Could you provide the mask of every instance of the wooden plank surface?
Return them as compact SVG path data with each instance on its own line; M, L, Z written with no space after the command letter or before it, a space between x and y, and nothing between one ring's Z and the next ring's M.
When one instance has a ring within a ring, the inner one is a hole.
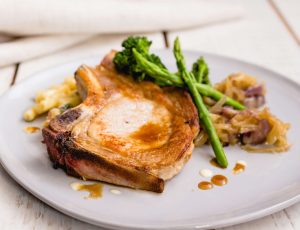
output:
M0 95L4 93L10 86L13 79L13 78L15 71L15 66L7 66L9 67L1 68L0 71Z
M238 21L190 30L173 32L169 34L169 42L173 43L174 37L179 36L183 45L183 49L197 50L219 54L245 60L269 68L285 75L295 80L300 80L300 57L299 48L297 44L287 31L279 18L273 10L267 0L227 0L228 3L237 4L241 4L245 9L246 13L243 19Z
M298 0L272 0L286 21L288 25L295 34L298 43L300 46L300 1Z
M231 226L226 228L222 228L222 230L297 230L295 229L293 224L290 220L285 213L285 211L281 211L276 213L257 220L252 221L237 225Z

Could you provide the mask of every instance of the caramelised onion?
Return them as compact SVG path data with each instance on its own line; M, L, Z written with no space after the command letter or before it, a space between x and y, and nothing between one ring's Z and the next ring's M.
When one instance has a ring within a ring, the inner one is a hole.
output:
M208 140L208 136L204 130L202 129L199 133L197 137L196 137L194 141L194 145L197 147L204 145L207 141Z
M244 149L251 152L279 152L286 151L289 147L286 136L287 131L289 127L289 124L283 122L270 113L270 112L266 107L262 110L249 110L237 111L224 107L222 112L219 114L210 113L214 126L220 139L223 144L232 144L241 143ZM195 141L195 146L203 145L206 141L203 129ZM229 113L225 115L224 110Z
M226 100L226 96L223 96L222 98L211 107L209 108L209 112L212 113L218 114L221 113L221 112L223 108L224 103L225 105Z
M265 95L265 88L263 84L258 84L260 85L256 85L245 90L245 96L248 97L254 97L261 96Z
M225 106L227 107L223 107L221 113L221 115L225 117L226 118L230 119L238 113L239 111L236 110L231 107Z
M243 134L242 139L242 143L245 144L260 144L265 142L268 134L270 131L271 127L267 119L262 119L260 120L259 121L257 127L254 131L246 133Z
M210 98L204 97L205 104L211 107L209 112L218 136L223 144L232 144L241 143L244 149L251 152L279 152L286 151L289 147L286 136L287 131L289 128L289 124L283 122L273 115L272 115L268 109L262 107L265 103L265 92L266 92L264 84L258 84L255 78L242 73L237 73L229 76L222 82L213 86L218 90L225 94L226 96L231 97L240 102L243 102L248 109L244 110L236 110L228 106L224 106L224 103L227 97L223 97L220 101L216 102ZM205 137L205 132L203 129L195 141L196 147L203 144L208 140Z
M249 97L245 98L244 103L245 106L250 109L259 108L265 104L265 97L263 96L257 96L253 97Z

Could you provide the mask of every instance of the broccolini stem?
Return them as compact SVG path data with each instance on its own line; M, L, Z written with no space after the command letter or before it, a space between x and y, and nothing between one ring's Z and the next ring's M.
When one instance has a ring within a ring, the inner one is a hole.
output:
M195 85L196 81L192 73L188 72L185 65L185 61L181 51L179 39L175 38L174 47L173 51L175 56L178 69L191 94L198 109L199 116L200 120L204 125L209 137L210 142L214 151L217 161L220 166L225 168L229 165L222 145L211 120L209 112L206 107Z
M161 68L157 65L149 61L145 58L144 58L142 54L140 54L134 47L133 49L133 53L135 58L137 62L143 69L148 75L160 81L160 82L164 82L165 85L171 85L181 87L185 84L184 83L180 77L176 75L169 72L168 70Z
M231 98L226 96L217 90L210 86L205 84L195 83L195 85L197 89L202 96L206 96L211 98L217 101L224 97L226 98L225 105L231 106L235 109L240 110L244 110L246 107L235 100Z
M156 80L160 81L161 82L165 84L163 85L168 85L180 87L184 87L184 82L181 78L181 77L168 71L168 70L161 68L155 64L147 60L144 56L134 49L133 48L133 53L136 60L140 67L150 76ZM198 91L204 96L210 97L215 100L217 101L224 97L226 97L225 105L231 106L235 109L242 110L246 108L243 105L231 98L226 96L212 87L208 85L199 83L195 83L195 85Z

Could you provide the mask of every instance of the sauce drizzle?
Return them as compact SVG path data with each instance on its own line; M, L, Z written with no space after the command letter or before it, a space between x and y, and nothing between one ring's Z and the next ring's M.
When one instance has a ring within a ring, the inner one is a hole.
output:
M87 191L89 193L88 196L84 197L85 198L98 199L96 198L102 197L102 195L103 185L99 183L89 184L83 184L75 182L71 184L71 187L76 191Z
M222 175L218 174L219 175L216 175L211 178L211 182L215 185L219 186L223 186L227 184L228 182L228 181L227 177L226 177Z
M213 184L211 182L207 181L203 181L198 184L198 188L202 190L209 190L213 188Z
M162 138L166 137L168 134L169 130L167 126L163 124L160 124L149 122L147 123L140 127L141 128L130 135L131 138L137 139L144 143L150 143L158 141Z
M31 133L30 134L38 132L40 129L39 127L29 126L26 127L25 126L23 130L27 133Z
M244 170L245 172L246 165L241 163L237 162L235 166L232 171L234 175L235 174L238 174L243 172Z

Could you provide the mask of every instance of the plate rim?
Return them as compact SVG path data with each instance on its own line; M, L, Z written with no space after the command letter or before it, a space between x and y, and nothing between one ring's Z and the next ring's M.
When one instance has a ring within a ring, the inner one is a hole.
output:
M98 226L111 229L121 228L124 229L154 229L158 230L175 229L200 229L224 227L250 221L256 219L266 216L290 206L300 201L300 192L282 201L268 207L237 216L234 216L220 220L214 220L212 224L201 225L189 224L176 224L174 225L170 224L163 226L159 225L133 225L127 224L123 225L119 223L100 220L95 221L86 216L82 216L73 211L58 205L32 189L17 176L6 164L3 156L10 153L5 153L4 148L0 144L0 162L2 166L9 175L12 178L25 189L40 200L56 210L62 213L79 220L85 222ZM221 59L225 59L232 62L233 61L245 65L251 66L257 69L268 72L286 82L290 85L300 90L300 83L282 74L263 66L242 60L233 57L206 52L187 50L182 51L187 54L215 57ZM54 69L73 64L82 60L95 60L100 58L94 54L89 56L85 56L52 65L46 68L33 73L28 77L21 80L18 84L14 85L2 95L0 97L0 103L13 91L22 86L24 83L32 81L37 75L48 72ZM158 52L168 52L172 49L153 49Z

